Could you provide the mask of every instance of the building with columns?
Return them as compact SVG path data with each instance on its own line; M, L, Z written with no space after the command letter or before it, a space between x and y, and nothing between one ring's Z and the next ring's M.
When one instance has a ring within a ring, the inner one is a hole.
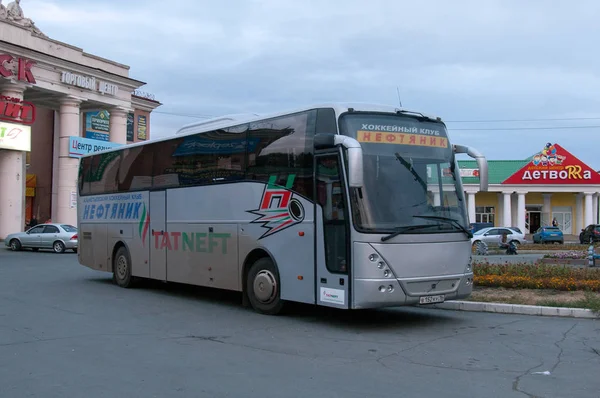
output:
M48 38L28 19L11 18L4 8L0 15L0 240L10 233L23 231L30 219L34 218L41 222L50 220L77 226L76 195L77 176L80 155L112 147L149 139L150 113L161 104L150 95L138 91L145 83L130 77L128 66L87 53L80 48Z
M458 161L467 198L470 222L488 222L498 226L511 226L520 228L524 233L534 233L539 227L552 225L554 219L565 235L578 235L580 231L588 225L598 223L598 198L600 194L600 174L577 158L558 144L547 143L541 146L541 150L526 160L488 160L489 192L478 192L479 182L477 164L473 161Z

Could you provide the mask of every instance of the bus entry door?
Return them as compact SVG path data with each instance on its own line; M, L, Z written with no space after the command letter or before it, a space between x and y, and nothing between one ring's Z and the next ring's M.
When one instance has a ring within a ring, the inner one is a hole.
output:
M166 230L166 191L155 191L150 193L150 228L151 232L150 239L150 278L159 280L166 281L167 265L167 249L163 242Z
M317 253L316 292L317 304L325 306L340 308L350 308L349 285L349 273L350 269L349 252L349 236L346 194L345 193L344 175L340 160L341 155L340 151L329 151L324 153L317 153L315 157L316 183L316 197L315 212L317 243L316 247Z

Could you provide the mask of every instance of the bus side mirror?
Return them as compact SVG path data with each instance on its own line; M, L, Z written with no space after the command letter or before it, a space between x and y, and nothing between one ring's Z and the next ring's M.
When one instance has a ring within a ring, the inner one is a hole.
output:
M480 191L484 192L488 192L488 166L486 158L478 151L471 147L456 144L452 146L455 154L463 153L466 154L472 158L476 159L479 171Z
M335 147L335 134L315 134L314 139L314 145L315 149L327 149Z
M347 150L348 172L348 185L352 188L363 188L363 160L362 147L358 141L350 137L337 134L334 136L335 144L342 146Z

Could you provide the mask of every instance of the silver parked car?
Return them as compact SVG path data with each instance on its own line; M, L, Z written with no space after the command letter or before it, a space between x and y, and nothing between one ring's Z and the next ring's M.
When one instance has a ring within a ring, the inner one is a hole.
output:
M503 234L506 233L507 235L507 243L514 242L516 245L528 243L527 242L524 234L517 231L511 228L507 227L487 227L489 228L484 228L475 232L471 240L473 246L476 247L479 242L484 242L488 245L499 245L502 239Z
M8 235L5 240L5 245L15 251L30 247L34 252L40 249L51 249L57 253L62 253L68 249L77 252L78 244L77 228L68 224L54 223L49 223L45 224L39 224L31 228L25 232L16 233Z

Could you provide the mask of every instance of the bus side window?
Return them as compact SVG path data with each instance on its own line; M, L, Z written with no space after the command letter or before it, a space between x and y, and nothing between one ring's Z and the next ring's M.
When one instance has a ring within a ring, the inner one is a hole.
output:
M316 114L316 110L263 121L250 124L248 133L247 172L247 179L267 183L271 175L277 175L276 185L277 184L285 187L290 181L292 190L308 198L313 198L313 142Z
M93 157L82 158L80 164L79 185L79 189L80 195L90 195L90 175Z
M126 192L132 190L150 189L152 186L153 173L152 175L153 165L153 156L155 144L145 144L147 145L125 149L122 154L121 164L118 175L118 187L120 192Z
M243 180L245 176L246 135L243 127L226 130L214 130L184 137L170 142L170 146L165 145L155 153L154 170L154 188L180 187L206 185L225 182Z

